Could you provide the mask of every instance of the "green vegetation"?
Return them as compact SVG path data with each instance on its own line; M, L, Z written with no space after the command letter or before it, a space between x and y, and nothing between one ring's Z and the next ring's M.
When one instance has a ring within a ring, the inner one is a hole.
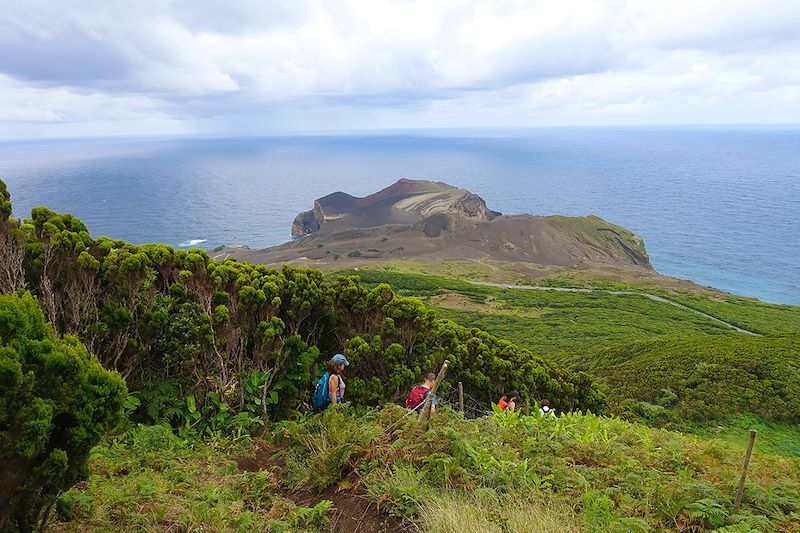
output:
M29 531L47 517L50 507L59 493L84 478L87 458L91 449L107 431L119 423L126 391L124 382L118 374L104 370L96 359L73 337L58 338L54 335L34 299L27 292L21 296L0 294L0 473L0 530Z
M552 418L496 412L485 418L467 421L447 408L436 414L430 431L420 432L413 418L404 417L406 410L391 404L380 410L359 410L343 405L316 415L278 423L258 442L233 448L217 445L201 447L182 441L160 426L137 428L95 450L89 481L68 492L59 504L60 518L72 521L56 524L56 530L84 530L93 528L162 530L167 528L221 530L312 531L351 505L346 493L377 502L386 514L371 510L369 516L387 520L387 514L414 524L426 532L633 531L793 531L800 517L800 461L763 454L754 455L741 509L734 515L732 508L742 451L720 441L692 437L619 420L578 414ZM260 465L260 472L239 472L234 458L243 466ZM292 500L303 500L301 509Z
M592 278L567 274L561 274L542 283L547 285L566 287L582 287L589 286L614 290L623 290L644 292L665 298L705 313L747 330L765 334L796 333L800 331L800 306L783 305L763 302L753 298L749 298L713 291L704 291L672 288L668 289L648 282L637 284L616 280Z
M733 415L750 412L769 420L795 424L800 422L800 335L782 336L696 337L665 341L650 341L606 350L575 361L574 366L584 368L605 381L617 397L637 400L618 406L621 411L629 410L653 422L663 418L680 421L709 422L726 419Z
M361 271L361 279L368 284L390 283L399 293L424 298L438 316L481 329L524 346L545 359L555 359L572 369L586 372L601 383L611 401L609 409L618 414L654 425L694 431L710 425L726 424L738 414L753 413L768 421L796 424L800 410L800 339L793 327L794 316L800 316L800 308L767 304L753 300L731 297L727 303L704 296L602 280L591 284L605 289L647 293L662 296L733 322L740 316L759 317L760 322L739 323L744 326L771 324L773 335L749 336L694 312L634 294L614 294L606 292L567 292L497 288L444 277L384 271ZM787 428L788 433L800 439L800 431Z
M63 494L57 504L57 522L51 526L55 531L81 531L94 530L117 531L261 531L288 532L317 531L328 522L329 502L323 502L311 508L298 507L295 503L277 493L274 474L267 472L248 472L239 470L233 458L246 449L243 445L233 446L223 440L208 444L179 439L167 426L155 425L133 428L123 435L107 441L93 451L88 480Z
M773 304L762 302L757 300L728 295L713 298L703 295L686 292L669 292L663 291L653 291L654 294L660 294L684 305L724 320L744 329L764 334L800 333L800 307L796 306Z
M766 453L783 456L800 458L800 432L796 426L777 422L767 422L752 414L745 414L735 416L729 420L725 426L695 427L689 428L692 432L704 437L723 440L741 449L743 453L747 446L750 429L756 429L757 433L754 449L756 453Z
M575 354L584 354L588 351L643 340L696 334L713 335L737 335L733 329L690 311L635 295L618 295L601 292L583 293L513 289L484 286L445 277L378 271L360 271L360 278L367 284L388 283L401 294L426 298L428 303L436 308L437 315L471 327L478 327L549 358L559 359ZM448 295L458 298L436 298Z
M588 286L662 296L691 308L684 309L637 294L508 289L471 283L450 277L403 273L388 264L383 271L343 271L327 276L316 270L285 266L279 270L239 262L211 260L205 251L92 238L78 218L37 207L22 223L11 218L9 193L0 181L0 293L0 352L0 529L28 531L45 515L55 530L345 531L365 517L395 533L398 521L427 532L618 531L796 531L800 520L800 335L800 308L776 306L738 297L610 280L547 279L551 286ZM444 405L459 381L481 414L504 391L517 388L530 403L546 397L563 416L546 418L499 412L467 420ZM451 366L439 392L443 402L427 432L398 405L421 373L438 369L446 358ZM303 414L324 361L335 351L348 356L346 404L315 415ZM760 431L742 508L734 515L731 506L748 428ZM692 309L765 335L745 335ZM460 263L451 268L483 280L481 268ZM118 432L96 447L85 470L89 450L112 427ZM129 424L118 424L123 403ZM682 429L695 437L656 428ZM597 415L614 413L629 421Z

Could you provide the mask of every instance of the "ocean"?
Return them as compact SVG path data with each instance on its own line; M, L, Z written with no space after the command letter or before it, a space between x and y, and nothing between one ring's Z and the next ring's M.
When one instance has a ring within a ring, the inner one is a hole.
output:
M466 188L484 198L490 208L506 213L596 215L630 229L643 237L653 265L661 273L772 302L800 304L800 129L743 128L558 128L506 132L490 131L227 138L76 139L0 142L0 176L9 185L16 217L27 217L34 206L42 205L81 217L94 236L106 235L136 243L152 242L209 248L236 242L256 248L288 241L295 213L312 208L314 199L338 190L361 196L377 191L402 177L433 179Z

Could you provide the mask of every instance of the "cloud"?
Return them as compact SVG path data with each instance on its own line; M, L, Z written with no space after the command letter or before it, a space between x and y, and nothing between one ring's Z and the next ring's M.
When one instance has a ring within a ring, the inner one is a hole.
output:
M794 0L768 0L757 4L743 0L656 3L631 0L498 1L346 0L340 2L298 1L286 2L185 0L121 1L6 0L0 19L0 96L6 96L0 115L0 135L11 136L18 125L60 124L59 131L79 132L92 128L123 133L146 124L181 124L180 131L267 131L277 129L304 129L451 126L487 126L670 121L759 121L760 104L742 110L741 105L767 95L784 108L781 121L799 121L800 18Z

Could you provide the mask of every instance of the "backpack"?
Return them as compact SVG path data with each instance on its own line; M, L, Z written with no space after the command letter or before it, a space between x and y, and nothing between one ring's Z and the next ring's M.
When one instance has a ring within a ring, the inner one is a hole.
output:
M320 410L326 408L331 402L329 391L329 379L332 373L326 372L320 377L316 384L312 399L312 403L315 408Z
M430 390L420 385L416 385L411 391L408 396L406 400L406 407L409 409L414 409L418 407L425 399Z
M499 406L501 410L506 410L508 406L508 402L506 396L503 396L498 402L498 406Z

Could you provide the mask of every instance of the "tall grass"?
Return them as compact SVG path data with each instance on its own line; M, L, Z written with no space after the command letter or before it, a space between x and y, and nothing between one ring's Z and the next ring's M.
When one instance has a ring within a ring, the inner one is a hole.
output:
M501 497L496 494L469 495L456 491L447 491L435 495L426 501L420 512L419 520L421 529L428 533L576 533L582 531L579 520L571 508L561 503L549 500L545 493L534 499L517 497L512 495Z

